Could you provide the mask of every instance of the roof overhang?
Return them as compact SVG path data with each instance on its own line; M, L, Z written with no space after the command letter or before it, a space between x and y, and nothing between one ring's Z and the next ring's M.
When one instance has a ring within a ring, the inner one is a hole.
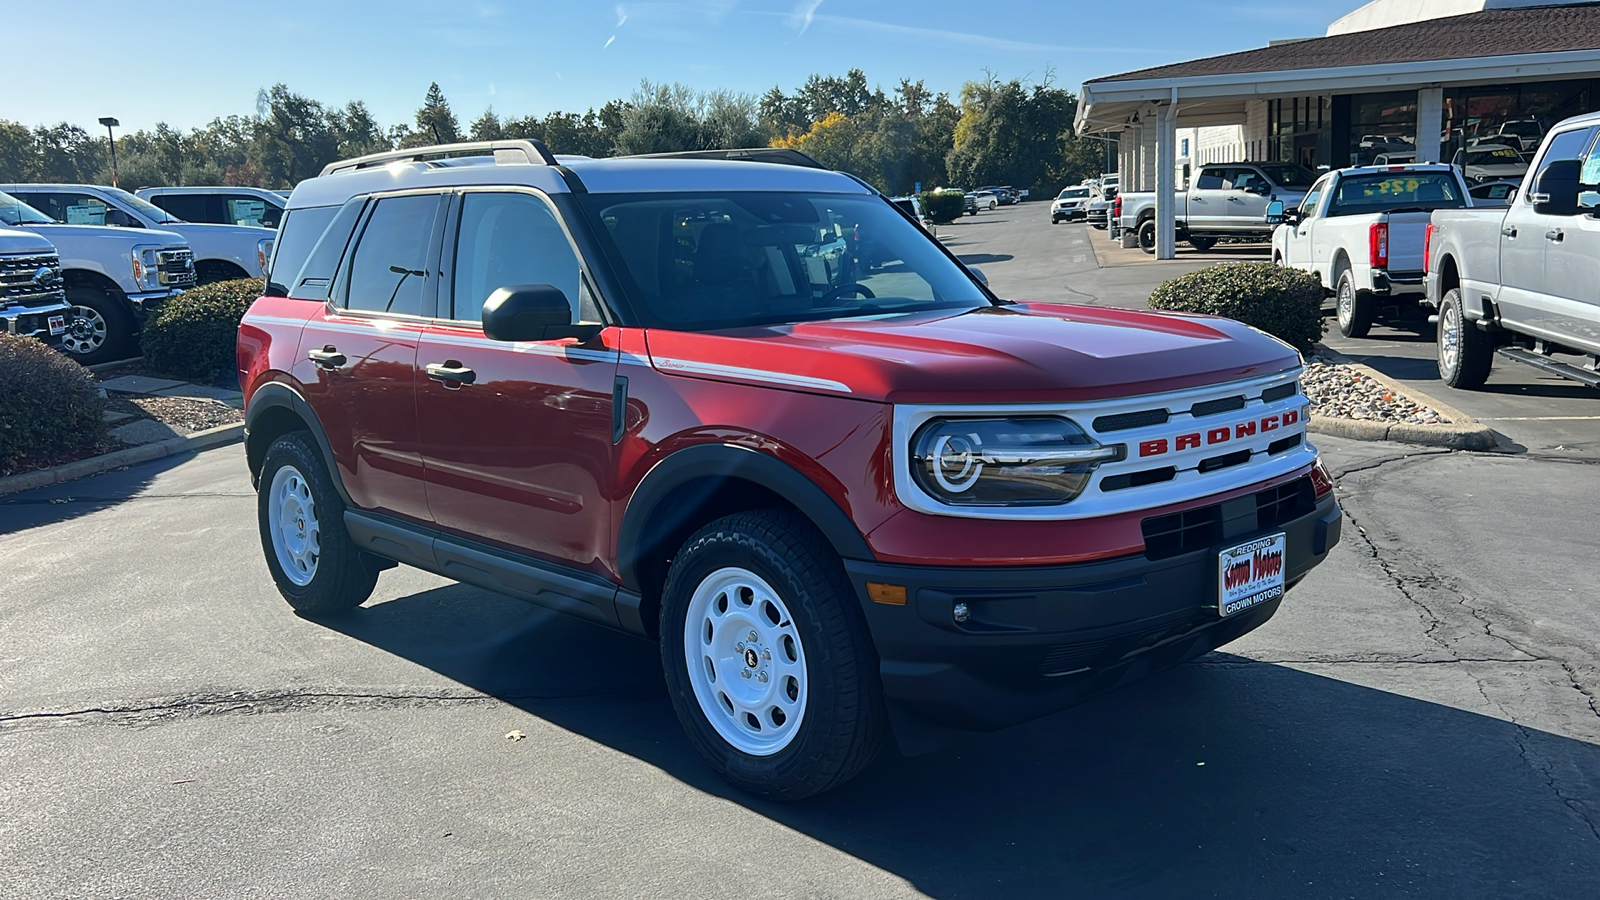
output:
M1191 127L1209 124L1243 124L1243 104L1250 100L1274 97L1412 89L1431 86L1526 81L1575 76L1593 76L1600 68L1600 47L1595 49L1367 65L1140 79L1090 81L1083 85L1074 125L1079 134L1119 130L1154 104L1177 103L1180 127ZM1239 114L1225 122L1216 120L1236 110Z

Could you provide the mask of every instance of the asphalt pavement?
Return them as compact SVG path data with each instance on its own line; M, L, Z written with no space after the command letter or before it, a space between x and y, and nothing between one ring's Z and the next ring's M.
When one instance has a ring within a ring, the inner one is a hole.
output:
M1348 514L1344 540L1262 629L1208 657L1076 709L915 759L887 753L858 780L819 798L789 806L754 801L723 785L692 753L663 694L653 645L403 567L383 574L370 604L345 617L316 623L293 615L271 587L256 532L253 496L238 446L174 458L0 501L0 897L443 897L553 896L1060 897L1583 897L1600 895L1600 677L1598 574L1586 518L1600 501L1594 462L1557 453L1459 453L1319 438ZM1074 226L1050 227L1033 206L981 216L959 236L940 230L963 255L980 254L996 288L1064 286L1109 303L1144 292L1130 274L1075 261Z

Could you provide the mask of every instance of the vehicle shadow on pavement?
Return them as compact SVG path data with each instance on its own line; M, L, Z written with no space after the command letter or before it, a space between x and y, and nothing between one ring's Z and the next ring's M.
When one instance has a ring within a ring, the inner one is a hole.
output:
M728 799L891 873L933 897L995 896L1258 897L1387 896L1594 896L1600 884L1600 812L1593 800L1600 782L1600 747L1454 708L1221 652L1050 718L994 734L973 736L944 751L908 760L889 750L858 779L828 794L795 805L757 801L726 786L691 751L664 696L655 645L467 587L451 586L382 603L328 625L649 764L696 789ZM1419 690L1441 683L1418 666Z
M1012 254L972 253L957 256L958 260L967 265L982 265L1009 261L1015 258Z
M78 518L126 501L140 495L159 475L192 459L194 454L184 453L72 481L0 497L0 534L6 534Z

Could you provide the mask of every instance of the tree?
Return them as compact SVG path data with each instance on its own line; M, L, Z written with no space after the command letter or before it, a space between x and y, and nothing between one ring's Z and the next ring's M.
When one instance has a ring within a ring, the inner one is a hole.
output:
M1098 143L1074 134L1073 124L1078 102L1071 92L1051 86L1048 74L1043 82L1026 86L1019 78L1004 83L992 76L982 82L969 82L963 87L960 118L954 131L953 146L946 159L951 183L973 186L996 183L1013 185L1037 193L1053 193L1055 189L1098 173L1100 149Z
M415 115L416 131L406 136L400 146L409 147L453 143L460 141L459 125L437 82L431 82L423 103Z
M490 107L480 117L473 121L469 127L469 135L472 141L489 141L498 140L505 136L500 119Z

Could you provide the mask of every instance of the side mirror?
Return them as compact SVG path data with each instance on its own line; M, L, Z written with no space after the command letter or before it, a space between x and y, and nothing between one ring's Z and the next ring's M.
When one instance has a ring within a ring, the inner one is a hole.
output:
M108 226L142 228L143 224L133 217L119 209L113 208L107 208L105 215L104 224Z
M974 266L967 266L968 270L975 279L987 287L989 283L987 276L982 270Z
M1537 214L1544 215L1569 216L1579 213L1579 176L1582 165L1580 160L1558 160L1549 164L1536 178L1530 199Z
M577 324L572 321L571 306L563 291L548 284L502 286L493 292L483 306L482 323L485 335L493 340L508 342L541 341L576 338L582 341L590 340L600 332L603 326L595 324Z
M1274 200L1268 204L1267 210L1265 218L1266 224L1275 225L1284 223L1287 215L1285 205L1282 201Z

